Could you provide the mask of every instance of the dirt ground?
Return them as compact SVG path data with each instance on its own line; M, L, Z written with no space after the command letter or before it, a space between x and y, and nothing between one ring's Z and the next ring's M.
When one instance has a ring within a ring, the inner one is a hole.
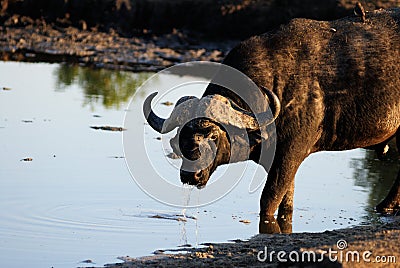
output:
M130 36L142 33L153 33L158 35L162 33L170 33L175 29L199 33L204 37L219 38L237 38L241 39L273 29L295 17L301 17L320 20L331 20L350 15L357 1L361 2L367 11L382 8L400 6L400 0L218 0L116 0L0 0L0 24L10 16L15 15L26 16L34 19L44 19L47 24L54 23L60 27L73 26L83 29L95 27L102 31L113 29L124 36Z
M6 24L0 27L0 60L8 61L45 62L64 62L97 68L118 69L130 71L157 71L178 63L196 60L201 61L221 61L225 55L238 41L225 40L224 42L213 42L207 41L203 42L192 40L182 33L178 31L158 36L141 36L126 38L113 31L107 32L102 32L95 29L83 30L70 26L66 28L59 27L53 24L49 25L43 20L34 21L28 17L14 16L8 20ZM25 23L23 28L14 24Z
M295 17L300 17L321 20L331 20L345 16L353 16L353 8L357 0L309 0L305 1L293 0L282 1L264 0L229 0L219 1L207 0L203 1L169 0L100 0L96 1L82 0L0 0L0 60L39 62L65 62L100 68L122 69L132 71L156 71L178 63L196 60L220 62L229 50L242 39L273 29ZM400 0L375 1L363 0L363 5L367 11L382 8L400 6Z
M202 249L184 248L178 249L182 251L188 250L187 254L167 254L168 250L158 250L154 256L138 258L122 257L125 263L106 265L113 268L122 267L126 268L135 267L400 267L400 217L387 217L384 223L373 226L361 226L317 233L272 234L274 235L260 234L247 241L239 241L232 243L207 244Z

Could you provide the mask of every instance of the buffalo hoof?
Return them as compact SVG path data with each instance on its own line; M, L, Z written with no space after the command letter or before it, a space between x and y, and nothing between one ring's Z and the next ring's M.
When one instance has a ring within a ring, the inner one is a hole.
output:
M378 213L394 215L397 215L400 210L400 202L385 202L385 200L376 206L376 210Z
M288 234L292 233L292 214L287 214L289 215L278 216L278 218L277 220L281 230L281 233Z
M276 220L274 216L262 216L260 217L259 228L259 233L267 234L286 233L291 233L292 231L292 221L291 217L281 217L277 219Z
M263 217L260 219L259 226L259 233L262 234L272 234L281 233L281 230L279 225L276 219L272 216L273 217Z
M383 148L383 146L379 148L376 149L376 153L379 160L385 160L387 152L389 151L389 145L386 144Z

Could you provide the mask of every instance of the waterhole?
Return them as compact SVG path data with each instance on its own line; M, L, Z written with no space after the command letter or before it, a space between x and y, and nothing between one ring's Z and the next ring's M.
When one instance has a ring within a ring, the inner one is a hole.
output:
M148 255L157 250L199 245L206 242L223 242L236 239L247 239L258 233L258 207L261 188L253 193L249 193L250 178L244 177L232 191L221 199L207 206L185 210L161 204L142 192L130 176L123 157L122 135L123 119L128 102L138 86L152 74L99 70L56 64L36 64L0 62L0 267L57 267L98 266L119 261L119 257ZM345 152L326 152L313 155L303 163L296 177L295 204L293 222L293 232L316 232L363 224L369 224L379 219L372 209L386 194L397 173L398 160L378 161L373 151L359 149ZM182 188L182 203L195 202L201 193L198 189ZM166 168L170 181L180 185L179 171L169 164ZM154 157L165 157L166 152L150 144L149 148ZM148 131L147 136L150 143L160 143L159 134ZM167 114L174 106L163 105L161 113ZM138 95L133 101L142 102L145 95ZM250 175L258 166L250 163ZM143 131L143 125L137 125L138 131ZM235 168L241 169L241 164L235 164ZM164 79L176 79L173 75ZM175 103L174 99L163 100Z

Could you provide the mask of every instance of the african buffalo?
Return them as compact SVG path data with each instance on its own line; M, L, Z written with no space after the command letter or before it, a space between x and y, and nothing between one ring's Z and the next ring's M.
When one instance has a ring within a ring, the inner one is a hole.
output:
M400 152L400 8L367 12L364 22L358 15L333 21L318 21L306 19L295 19L278 29L246 40L230 51L222 63L242 71L260 88L264 97L253 100L252 107L256 107L256 111L252 110L242 98L228 89L212 84L207 87L201 99L186 97L181 99L168 119L159 118L151 109L151 101L155 95L148 96L142 108L150 126L160 133L166 133L178 127L178 133L171 141L171 146L188 160L183 160L180 174L182 182L203 187L214 170L220 165L250 159L267 168L271 163L261 157L261 144L268 144L268 138L276 138L276 151L260 201L260 214L263 219L271 219L278 208L278 219L288 217L289 222L293 209L294 178L299 166L309 154L319 151L337 151L358 148L374 148L379 154L383 154L388 141L397 137L397 148ZM247 155L231 155L231 148L238 139L228 136L226 127L248 132L248 143L250 150ZM378 211L392 211L400 208L400 172L388 196L377 207ZM197 165L191 170L183 167L190 165L189 160L196 160L203 154L216 154L212 164L205 166ZM244 88L240 95L252 96L253 92ZM184 124L194 113L201 116ZM260 135L262 128L268 135ZM275 123L276 129L275 135L272 127Z

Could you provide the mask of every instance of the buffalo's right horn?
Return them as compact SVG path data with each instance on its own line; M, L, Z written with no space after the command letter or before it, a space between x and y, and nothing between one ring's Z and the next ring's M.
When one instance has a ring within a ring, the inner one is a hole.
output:
M143 107L143 112L145 116L146 120L153 129L162 134L168 133L177 127L190 120L192 112L197 105L199 101L199 99L193 96L186 96L179 99L176 104L169 118L165 119L158 116L152 111L151 107L151 103L154 98L159 92L154 92L148 96L144 102Z
M251 129L255 129L259 127L267 126L274 122L279 115L281 108L281 104L279 98L270 90L263 86L261 86L262 91L264 92L269 102L270 109L272 110L272 118L270 112L263 112L256 115L250 112L244 110L240 108L234 103L232 103L234 109L240 111L243 115L242 114L243 127Z
M262 114L258 114L260 121L261 119L260 126L266 126L270 124L275 121L278 116L279 116L281 108L281 104L279 99L274 92L267 88L263 86L261 86L262 91L264 92L269 100L269 105L271 110L273 111L272 117L271 119L268 115L263 117Z

